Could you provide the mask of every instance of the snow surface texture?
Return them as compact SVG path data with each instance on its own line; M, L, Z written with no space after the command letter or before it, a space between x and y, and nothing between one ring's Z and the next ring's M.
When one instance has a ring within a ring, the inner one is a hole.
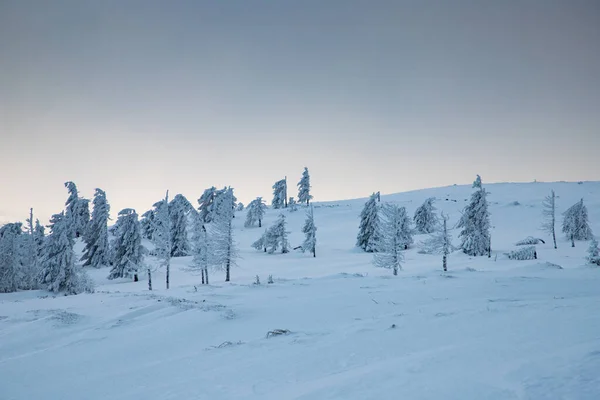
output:
M155 273L153 292L149 292L145 281L107 280L109 269L88 269L98 285L96 293L64 297L37 290L0 295L0 400L23 399L160 399L567 399L600 399L600 268L585 263L589 242L577 242L574 249L561 234L556 251L545 233L540 232L542 199L555 188L559 214L583 197L588 209L592 229L600 235L600 183L486 184L491 215L492 257L470 257L458 252L450 253L447 273L441 273L441 256L419 254L417 245L406 251L400 275L372 266L372 255L354 248L360 213L366 199L313 204L317 237L317 257L297 251L271 255L250 248L265 228L243 228L244 217L233 219L241 256L239 267L232 269L232 283L224 284L224 272L211 273L211 285L200 286L200 276L187 270L191 257L172 258L171 290L164 290L164 269ZM473 190L470 185L441 188L384 196L381 202L390 201L405 207L410 215L429 197L436 197L436 207L450 216L449 227L454 227ZM515 242L529 235L545 239L546 243L536 245L538 260L511 261L503 254L516 249ZM304 212L286 214L292 248L302 243ZM272 225L281 210L267 210L263 227ZM417 235L414 243L420 243L427 236ZM271 273L275 283L266 283ZM261 285L253 284L259 274Z

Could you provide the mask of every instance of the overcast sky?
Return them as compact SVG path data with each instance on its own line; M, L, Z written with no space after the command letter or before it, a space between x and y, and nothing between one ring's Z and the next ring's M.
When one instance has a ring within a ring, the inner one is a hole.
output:
M50 215L63 209L67 194L63 182L74 180L84 197L92 197L95 186L105 190L114 215L125 206L144 212L168 190L185 195L194 205L205 187L231 185L242 202L261 195L271 202L273 182L287 175L294 188L305 165L310 169L315 201L363 197L376 190L387 193L472 181L478 172L485 182L512 181L600 180L600 1L458 1L362 1L340 0L266 1L168 1L0 0L0 220L25 220L30 206L45 223Z

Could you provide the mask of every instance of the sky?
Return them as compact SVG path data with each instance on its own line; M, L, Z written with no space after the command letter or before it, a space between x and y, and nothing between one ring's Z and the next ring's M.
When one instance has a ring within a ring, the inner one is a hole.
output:
M480 173L484 182L600 180L600 1L377 0L229 1L77 0L0 0L0 221L25 220L31 206L42 222L63 209L67 194L64 182L75 181L82 197L91 198L96 187L106 190L113 218L122 208L133 207L141 214L168 191L185 195L194 205L206 187L231 185L242 203L261 195L270 202L273 183L287 175L291 196L305 166L309 168L315 201L364 197L375 191L388 193L471 182Z

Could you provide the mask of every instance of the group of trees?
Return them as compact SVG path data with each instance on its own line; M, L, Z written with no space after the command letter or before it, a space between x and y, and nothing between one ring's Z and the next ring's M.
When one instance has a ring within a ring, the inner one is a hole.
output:
M314 198L310 193L311 186L310 181L309 169L305 167L300 180L297 184L298 188L298 194L297 201L292 197L287 198L287 177L274 183L272 187L273 191L273 199L271 204L273 209L278 209L292 207L295 209L297 203L309 205L309 202Z

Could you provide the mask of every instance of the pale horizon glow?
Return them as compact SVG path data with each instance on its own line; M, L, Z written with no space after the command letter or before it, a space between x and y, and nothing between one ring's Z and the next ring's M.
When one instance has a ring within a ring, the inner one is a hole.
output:
M270 205L273 183L287 175L291 197L305 165L310 171L315 202L364 197L375 191L389 193L472 182L479 173L485 182L600 181L600 51L600 3L589 0L565 2L392 1L370 2L350 0L279 2L139 1L0 1L0 189L0 222L25 221L31 206L42 222L63 209L67 194L64 182L75 181L83 197L91 198L96 187L106 190L113 220L121 208L132 207L142 214L168 190L172 196L181 192L193 205L206 187L232 186L242 203L261 195Z

